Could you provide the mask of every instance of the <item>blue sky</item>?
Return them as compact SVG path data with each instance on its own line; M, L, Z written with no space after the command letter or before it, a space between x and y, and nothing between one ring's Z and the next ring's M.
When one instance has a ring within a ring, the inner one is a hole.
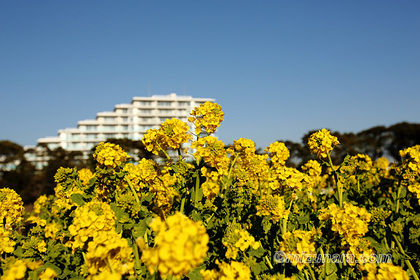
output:
M113 110L115 104L130 102L133 96L176 93L216 99L227 115L217 135L227 144L240 137L252 139L258 147L264 148L276 140L300 141L301 137L310 130L325 128L341 132L357 132L378 125L390 125L404 121L420 123L420 1L357 1L312 1L216 1L131 1L41 1L3 0L0 4L0 140L10 140L21 145L35 145L38 138L57 135L59 128L76 127L79 120L95 118L97 112Z

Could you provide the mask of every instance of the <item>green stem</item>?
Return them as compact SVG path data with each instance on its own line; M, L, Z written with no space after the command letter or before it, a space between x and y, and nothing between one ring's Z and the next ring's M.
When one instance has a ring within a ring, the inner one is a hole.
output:
M135 198L136 202L140 204L140 201L134 188L132 184L130 179L129 179L127 175L124 176L126 177L124 177L128 184Z
M333 175L337 185L337 188L339 196L339 207L342 208L343 206L343 188L341 183L339 180L338 175L335 169L334 168L331 157L330 158L330 153L327 153L329 164L332 170Z
M184 213L185 198L184 196L181 200L180 212L183 213Z
M406 259L404 261L408 267L411 272L412 275L415 280L419 280L419 278L416 273L412 265L411 264L410 260ZM395 235L392 235L402 255L407 256L407 255L403 249L402 246Z
M198 202L198 192L200 185L200 176L198 171L197 170L196 177L197 175L196 179L195 190L194 205L196 209L197 208Z
M315 276L314 272L311 267L308 263L304 264L308 267L311 277L313 280L317 280L317 278Z
M400 200L401 190L402 188L401 183L401 179L398 184L397 197L396 212L397 213L399 212Z
M135 266L136 270L137 274L140 274L140 272L137 272L140 268L141 267L141 263L140 261L138 247L135 239L133 237L133 249L135 257Z
M283 236L287 231L287 221L288 217L284 218L283 217L282 231Z

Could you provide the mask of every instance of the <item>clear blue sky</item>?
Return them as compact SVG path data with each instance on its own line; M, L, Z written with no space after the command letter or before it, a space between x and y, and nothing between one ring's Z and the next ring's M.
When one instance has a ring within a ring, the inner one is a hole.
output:
M114 1L38 1L2 0L0 4L0 140L10 140L22 145L35 145L38 138L57 135L59 128L76 127L79 120L95 118L97 112L113 110L115 104L130 102L133 96L176 93L216 99L226 114L218 135L227 144L241 137L255 140L257 147L264 147L277 140L299 141L304 134L311 130L325 128L341 132L357 132L378 125L390 125L404 121L420 123L420 1L410 0L292 1L288 0L258 1L140 1L136 0Z

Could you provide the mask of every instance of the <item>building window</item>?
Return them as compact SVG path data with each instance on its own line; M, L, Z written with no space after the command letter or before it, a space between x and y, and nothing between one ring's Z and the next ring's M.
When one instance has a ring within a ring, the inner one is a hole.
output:
M142 109L140 111L141 114L152 114L152 110Z
M147 117L144 117L140 118L141 122L147 122L145 123L151 122L153 118Z
M92 125L87 125L86 128L87 131L92 131L96 130L96 126Z
M104 121L109 123L111 122L114 122L115 120L115 118L113 117L106 117L105 116Z
M160 111L159 109L159 114L164 115L169 115L173 114L173 110L167 110L161 109Z
M158 106L171 106L172 104L172 102L168 101L158 101Z
M182 101L178 102L178 105L181 107L185 107L190 106L190 102L185 101Z

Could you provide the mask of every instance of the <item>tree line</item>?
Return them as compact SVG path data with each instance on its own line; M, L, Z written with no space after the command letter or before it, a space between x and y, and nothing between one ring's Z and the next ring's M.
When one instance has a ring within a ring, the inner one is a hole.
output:
M53 194L55 185L54 176L58 168L65 167L89 168L94 171L95 165L92 156L94 149L91 150L87 161L81 152L68 151L61 148L51 149L44 145L39 145L34 149L25 149L18 144L4 139L0 144L0 187L10 187L20 194L25 204L32 204L41 194ZM332 156L333 163L341 163L346 155L367 154L374 160L380 157L386 157L392 161L400 161L399 151L408 147L420 144L420 124L402 122L388 127L378 126L356 133L340 133L332 130L331 134L339 138L340 145L334 149ZM314 157L310 153L307 139L317 130L312 130L303 136L300 143L286 140L278 140L285 143L290 152L290 157L287 162L288 166L298 167ZM142 158L151 158L155 156L147 151L142 142L128 139L108 139L108 141L119 145L132 156L132 161L135 162ZM37 168L35 164L29 161L25 155L40 153L46 164L41 168Z

